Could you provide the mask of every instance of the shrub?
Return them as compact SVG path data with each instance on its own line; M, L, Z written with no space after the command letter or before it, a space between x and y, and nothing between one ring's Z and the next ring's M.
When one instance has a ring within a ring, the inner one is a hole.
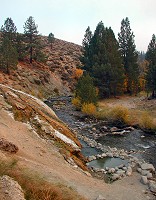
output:
M129 111L128 109L122 106L117 106L113 108L112 108L109 114L110 118L114 121L120 121L124 123L128 123Z
M156 130L156 125L154 123L154 119L146 112L142 113L142 114L139 124L142 129L151 130Z
M53 91L58 95L59 95L59 89L55 87Z
M110 118L109 113L110 113L110 109L107 105L103 105L101 109L100 107L96 113L96 116L94 116L98 119L107 120Z
M78 80L83 74L83 70L82 69L78 69L78 67L75 71L74 77Z
M90 116L94 116L96 113L96 106L92 103L86 104L88 103L84 103L82 106L82 107L81 111L87 115Z
M81 102L81 101L79 97L76 97L72 99L72 103L76 108L77 110L81 110L81 105L82 107Z
M97 94L98 90L97 92L95 85L94 87L93 79L87 74L88 75L83 75L78 81L77 86L76 84L76 89L75 93L77 98L78 96L81 100L82 104L85 103L92 103L96 105L98 97L97 98Z

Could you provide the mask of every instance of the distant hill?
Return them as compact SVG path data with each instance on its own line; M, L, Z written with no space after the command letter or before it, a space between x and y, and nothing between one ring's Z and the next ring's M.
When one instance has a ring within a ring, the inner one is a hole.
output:
M42 40L43 50L48 58L47 63L45 64L34 61L31 65L27 61L23 62L19 62L16 70L11 71L10 75L5 74L0 71L0 83L11 86L16 89L21 90L28 93L41 98L45 98L49 96L62 95L69 95L73 89L76 81L75 76L75 71L76 67L81 65L79 58L81 54L81 46L76 44L64 41L59 39L55 39L51 50L50 44L48 44L46 36L40 36L41 42Z

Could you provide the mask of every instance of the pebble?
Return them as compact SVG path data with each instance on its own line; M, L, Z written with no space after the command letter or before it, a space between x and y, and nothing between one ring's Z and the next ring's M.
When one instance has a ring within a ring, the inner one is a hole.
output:
M100 195L95 199L98 200L107 200L101 195Z

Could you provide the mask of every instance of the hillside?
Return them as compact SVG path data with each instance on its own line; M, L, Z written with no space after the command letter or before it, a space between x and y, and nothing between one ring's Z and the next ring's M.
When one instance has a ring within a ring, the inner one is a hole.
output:
M77 66L80 66L79 58L81 54L81 46L72 43L57 39L56 38L51 50L50 46L47 41L47 37L41 35L41 41L43 46L43 50L48 58L47 63L45 64L39 63L34 61L30 66L28 61L23 62L19 62L16 70L11 70L11 75L5 74L0 71L0 83L7 85L12 86L16 89L21 90L38 97L42 99L48 96L63 95L70 95L76 81L75 76L75 70Z

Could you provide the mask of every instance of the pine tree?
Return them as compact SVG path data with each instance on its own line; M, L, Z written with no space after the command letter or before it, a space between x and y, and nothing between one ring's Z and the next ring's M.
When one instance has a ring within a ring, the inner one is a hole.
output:
M38 31L37 30L38 26L35 23L35 21L32 16L30 16L25 23L24 28L24 33L26 38L27 46L27 47L29 51L29 59L30 63L32 63L33 55L33 50L35 49L36 45Z
M17 33L16 38L15 45L18 55L18 60L20 61L24 60L24 59L26 55L26 51L25 53L26 46L24 42L24 38L23 34Z
M149 63L146 79L147 81L147 89L152 91L152 96L153 98L156 97L156 37L153 33L152 38L148 46L148 49L146 55L146 59Z
M1 52L0 59L0 65L3 70L7 73L10 74L10 68L15 68L17 64L18 60L18 55L16 49L12 44L12 43L9 39L8 37L4 37L2 41L1 48L0 47Z
M82 48L83 46L82 51L83 53L81 58L80 59L83 64L83 69L89 71L87 72L91 71L91 66L92 66L91 62L92 52L91 54L91 49L90 44L91 46L92 33L89 26L88 27L86 30L83 41L82 42Z
M50 47L52 50L52 44L53 44L55 40L53 32L52 34L51 32L48 36L48 42L50 43Z
M92 62L92 66L105 64L108 63L108 59L106 49L106 30L102 21L100 22L99 22L97 26L91 41L91 47L92 57L91 55Z
M137 92L138 83L138 79L139 73L137 61L138 56L136 51L136 47L134 41L134 35L132 31L131 31L129 19L127 17L121 21L121 29L119 35L118 33L119 45L122 58L122 62L125 69L126 81L127 83L126 92L131 94L135 92Z
M99 91L101 97L109 97L110 95L114 95L114 96L122 92L123 87L124 73L124 69L122 65L121 55L119 51L119 45L111 28L105 28L103 22L101 22L103 21L99 22L93 35L92 34L89 27L87 28L83 41L83 56L81 60L83 65L82 67L88 72L93 79L94 81L95 86L98 87Z
M106 28L106 48L107 52L108 62L110 66L110 93L114 95L115 97L117 94L121 94L123 91L124 73L124 69L122 63L121 55L119 51L119 46L118 42L115 37L113 30L110 28Z
M17 29L12 19L11 18L7 18L4 23L4 25L2 25L1 30L3 38L4 37L8 37L9 40L13 42L15 41L16 37L16 33Z

